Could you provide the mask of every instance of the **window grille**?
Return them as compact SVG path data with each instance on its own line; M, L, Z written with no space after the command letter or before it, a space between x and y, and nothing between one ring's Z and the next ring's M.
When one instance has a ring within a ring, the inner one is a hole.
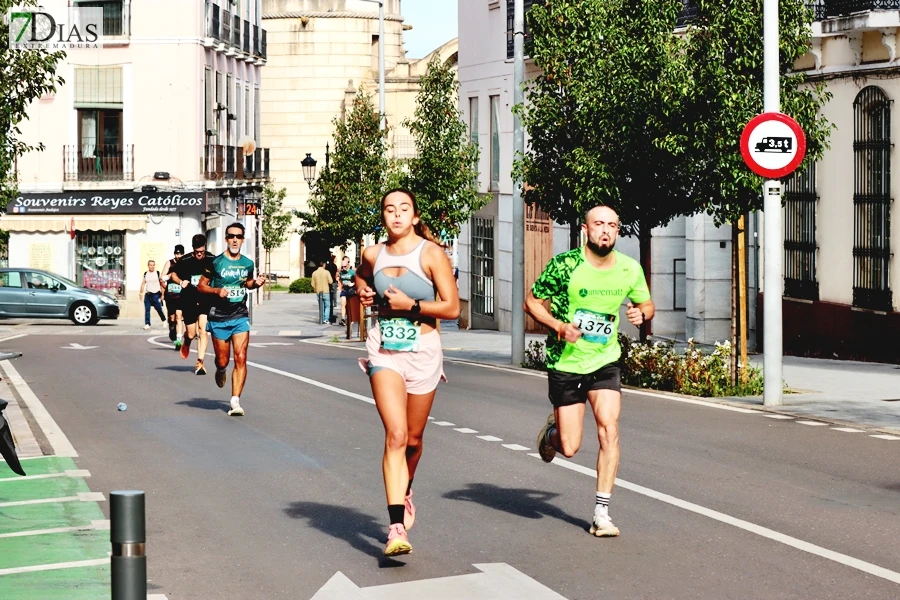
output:
M784 295L793 298L812 300L819 300L819 294L816 269L817 248L816 241L816 219L818 199L816 187L816 163L811 161L807 168L796 172L785 181L784 230L785 237L784 246Z
M76 248L76 282L84 287L100 290L120 297L125 295L125 231L85 231L77 233ZM142 265L141 275L146 269L146 265ZM161 270L163 265L157 264L157 269Z
M890 164L891 152L890 127L891 101L879 87L870 86L865 88L858 94L854 103L854 236L853 305L863 308L888 311L892 310L892 294L890 286L890 205L891 199Z
M472 307L473 313L492 318L494 314L494 224L493 219L474 217L472 221L472 243L471 247L472 259L471 287Z

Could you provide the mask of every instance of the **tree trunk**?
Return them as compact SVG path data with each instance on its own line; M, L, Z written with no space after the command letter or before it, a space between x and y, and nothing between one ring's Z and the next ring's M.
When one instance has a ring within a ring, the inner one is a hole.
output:
M639 234L639 246L640 262L648 287L652 289L651 281L652 277L652 239L650 229L640 225ZM646 321L640 328L640 339L643 343L647 341L648 336L652 334L652 324Z
M738 304L739 324L739 334L740 346L739 351L741 372L741 383L746 384L748 380L749 368L747 351L748 309L747 285L746 250L747 235L745 218L742 214L738 222L738 244L737 259L739 300Z
M570 236L570 240L569 245L570 249L574 249L580 247L580 236L581 226L576 222L574 222L569 224L570 230L569 232Z

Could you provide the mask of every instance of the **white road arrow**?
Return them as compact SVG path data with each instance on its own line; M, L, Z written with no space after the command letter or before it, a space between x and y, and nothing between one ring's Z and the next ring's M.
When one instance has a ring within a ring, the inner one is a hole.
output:
M505 563L473 564L481 573L377 586L366 588L360 588L339 571L315 594L311 600L398 600L427 598L429 600L455 600L462 598L469 600L494 600L502 598L512 600L566 600L565 598Z
M85 350L86 350L98 348L97 346L83 346L79 344L75 343L70 343L70 346L65 347L61 347L64 349Z
M250 343L249 346L254 347L280 346L286 346L295 345L292 343L270 342L264 343Z

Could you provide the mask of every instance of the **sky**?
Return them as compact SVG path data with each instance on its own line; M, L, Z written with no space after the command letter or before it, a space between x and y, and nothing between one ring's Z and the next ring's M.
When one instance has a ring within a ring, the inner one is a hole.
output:
M412 30L404 32L404 40L408 58L421 58L445 43L458 36L458 5L457 0L402 0L401 5L406 24L414 26Z

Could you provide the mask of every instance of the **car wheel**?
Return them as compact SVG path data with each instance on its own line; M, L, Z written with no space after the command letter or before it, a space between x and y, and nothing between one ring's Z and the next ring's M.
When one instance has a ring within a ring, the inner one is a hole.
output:
M76 325L93 325L97 323L99 319L96 309L90 303L78 303L71 308L70 318Z

